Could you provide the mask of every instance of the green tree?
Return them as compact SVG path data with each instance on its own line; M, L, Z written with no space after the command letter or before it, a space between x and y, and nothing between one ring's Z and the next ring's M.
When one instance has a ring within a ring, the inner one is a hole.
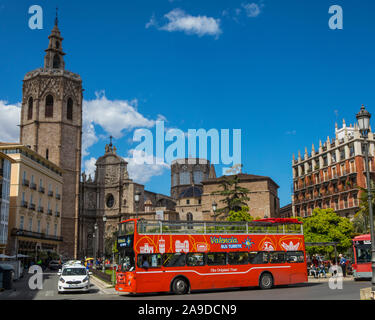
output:
M242 206L247 206L247 201L251 200L247 195L251 192L246 188L239 186L240 181L238 175L234 175L232 176L224 176L220 182L220 186L223 190L213 192L212 195L219 195L223 197L220 202L224 203L224 207L217 210L215 214L217 216L225 215L223 216L227 217L231 211L241 211Z
M303 223L305 239L305 242L337 242L337 250L340 252L344 252L352 246L353 226L348 218L341 217L335 213L333 209L321 209L317 208L313 211L312 216L303 219ZM333 258L334 252L334 247L317 247L307 247L306 250L309 254L323 254L327 255L331 258Z
M230 211L228 217L227 216L227 221L233 222L246 221L252 221L255 219L250 215L249 211L249 207L245 206L244 206L238 211Z

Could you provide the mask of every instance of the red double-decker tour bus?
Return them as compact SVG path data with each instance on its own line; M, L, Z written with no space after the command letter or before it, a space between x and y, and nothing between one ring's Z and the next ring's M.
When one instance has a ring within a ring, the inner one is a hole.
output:
M139 293L162 292L173 292L177 294L184 294L194 290L222 288L258 286L263 289L268 289L276 285L284 285L307 282L307 270L304 239L302 225L297 219L266 219L249 222L150 221L141 219L131 219L119 223L118 246L120 257L119 265L116 274L116 290L120 292Z
M361 235L357 236L353 239L353 254L354 260L352 264L353 276L355 280L370 278L372 277L371 258L371 239L370 234Z

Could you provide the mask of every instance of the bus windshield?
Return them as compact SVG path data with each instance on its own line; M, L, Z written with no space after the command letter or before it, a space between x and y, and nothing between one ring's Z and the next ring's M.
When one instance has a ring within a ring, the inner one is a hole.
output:
M357 263L367 263L371 262L371 245L369 244L357 244L359 245L355 245L356 256L357 258Z
M129 235L133 235L134 233L135 226L134 221L128 221L130 222L121 223L119 226L119 236Z

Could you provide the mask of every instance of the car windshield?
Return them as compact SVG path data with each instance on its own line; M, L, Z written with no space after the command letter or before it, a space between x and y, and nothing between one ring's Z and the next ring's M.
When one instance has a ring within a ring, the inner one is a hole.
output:
M62 275L67 276L84 275L88 274L85 268L64 268Z

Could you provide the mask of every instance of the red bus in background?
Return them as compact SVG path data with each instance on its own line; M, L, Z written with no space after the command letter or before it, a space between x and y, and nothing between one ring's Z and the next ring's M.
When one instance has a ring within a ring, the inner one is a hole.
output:
M353 244L354 260L352 264L353 276L355 280L371 278L372 277L371 260L371 239L370 234L367 234L358 236L353 239Z
M172 292L178 294L184 294L194 290L258 286L263 289L268 289L276 285L286 285L307 282L307 271L304 238L301 223L295 219L266 219L249 222L148 221L141 219L130 219L120 223L118 237L119 263L116 275L116 288L118 292L140 293L163 292Z

